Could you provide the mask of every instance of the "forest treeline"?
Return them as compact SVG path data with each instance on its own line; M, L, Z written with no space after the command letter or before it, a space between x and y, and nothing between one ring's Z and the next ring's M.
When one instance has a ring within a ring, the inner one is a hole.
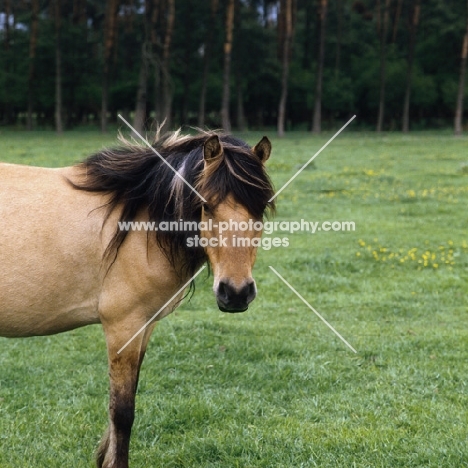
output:
M293 129L310 130L318 134L357 113L356 125L378 131L453 127L456 133L462 133L468 46L468 0L0 0L0 123L34 129L54 126L57 131L82 125L95 125L106 131L109 123L116 122L119 112L141 130L158 122L169 128L186 125L245 129L276 127L279 135Z

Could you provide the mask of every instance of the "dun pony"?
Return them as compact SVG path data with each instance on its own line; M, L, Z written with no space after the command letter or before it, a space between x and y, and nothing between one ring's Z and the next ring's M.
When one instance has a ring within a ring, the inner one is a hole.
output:
M205 131L195 136L183 136L177 132L155 140L154 147L169 165L148 148L126 142L120 147L98 152L76 166L54 169L0 164L0 217L4 222L0 240L0 336L19 337L53 334L91 324L102 323L107 345L110 381L109 425L97 452L97 465L101 468L128 468L129 445L139 371L154 324L144 325L160 310L158 320L172 312L184 295L183 286L206 261L212 268L214 280L213 289L219 309L226 312L245 311L257 293L252 271L256 255L255 241L238 248L231 240L240 233L233 229L223 233L227 244L212 242L204 248L189 247L190 236L215 240L220 237L219 224L231 221L237 223L262 220L265 214L274 210L272 185L264 167L272 146L266 137L253 147L230 135ZM119 229L119 222L170 222L179 220L196 222L213 228L194 231L139 231ZM242 236L252 240L261 238L261 230L242 231ZM168 165L174 169L205 199L205 203Z

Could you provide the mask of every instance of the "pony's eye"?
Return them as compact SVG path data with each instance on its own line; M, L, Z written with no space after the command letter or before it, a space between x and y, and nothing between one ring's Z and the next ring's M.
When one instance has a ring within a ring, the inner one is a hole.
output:
M203 205L203 209L206 214L212 214L212 211L210 207L205 202Z

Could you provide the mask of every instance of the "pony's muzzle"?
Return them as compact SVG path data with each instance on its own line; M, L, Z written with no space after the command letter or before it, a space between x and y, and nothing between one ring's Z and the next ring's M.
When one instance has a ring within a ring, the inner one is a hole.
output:
M228 280L220 280L215 290L215 294L219 309L224 312L234 313L239 312L243 312L247 310L249 304L256 298L256 288L255 281L251 278L246 280L240 288L236 287Z

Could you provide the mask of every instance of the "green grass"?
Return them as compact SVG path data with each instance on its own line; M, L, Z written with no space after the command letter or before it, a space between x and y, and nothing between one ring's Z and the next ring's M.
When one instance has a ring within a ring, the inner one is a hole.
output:
M133 467L195 468L248 467L468 467L468 323L467 138L456 139L447 133L379 136L348 132L339 136L279 197L277 220L355 221L355 232L275 233L289 238L290 247L260 251L255 272L259 294L247 313L234 316L218 312L211 290L211 278L198 281L196 295L156 327L142 368L130 457ZM104 339L100 327L94 326L55 336L16 340L0 339L0 467L93 467L93 453L107 422L107 375ZM56 166L72 163L116 139L92 133L68 133L60 138L51 133L0 132L0 160L12 162ZM332 134L315 139L305 134L294 134L281 141L273 138L274 152L267 166L278 189ZM267 267L272 264L359 352L355 356ZM254 144L262 135L249 133L243 137Z

